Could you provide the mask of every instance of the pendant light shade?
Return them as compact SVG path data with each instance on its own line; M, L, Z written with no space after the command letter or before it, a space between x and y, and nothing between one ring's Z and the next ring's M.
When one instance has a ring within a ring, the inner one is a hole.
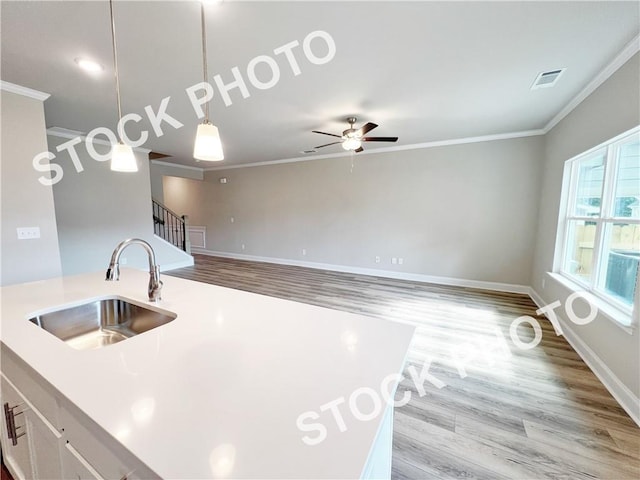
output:
M197 159L205 161L220 161L224 159L223 151L218 129L216 126L210 123L205 123L198 125L194 150L193 156Z
M138 168L136 160L131 146L127 145L122 140L117 144L112 145L111 156L111 170L121 172L137 172ZM115 29L115 21L113 11L113 0L109 0L110 11L111 29L115 79L118 116L119 123L122 117L119 77L117 57L117 51Z
M204 122L197 127L196 137L193 156L196 160L209 161L220 161L224 159L223 150L218 128L209 121L209 101L205 105L205 115ZM204 2L201 2L201 26L202 44L203 66L203 72L204 82L208 84L207 60L205 15Z
M111 161L111 170L121 172L137 172L138 168L135 156L134 155L132 147L123 143L120 143L112 146Z

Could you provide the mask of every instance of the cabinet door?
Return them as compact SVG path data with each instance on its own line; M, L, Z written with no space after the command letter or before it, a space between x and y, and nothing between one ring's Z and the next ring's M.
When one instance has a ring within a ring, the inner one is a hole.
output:
M62 450L63 472L63 478L71 480L102 480L103 478L77 451L68 441Z
M27 408L24 401L16 390L2 376L0 386L0 399L3 408L2 419L2 436L1 441L3 457L3 461L12 475L17 480L30 479L34 477L31 460L30 446L26 434L17 439L17 445L14 445L10 437L10 431L4 411L4 406L14 407L13 411L17 434L21 434L26 431L26 425L24 414L19 415L18 413Z
M12 441L9 437L9 432L6 418L3 413L3 452L5 452L5 462L16 479L30 478L39 479L48 479L61 478L62 471L59 451L61 435L47 421L3 375L2 377L2 403L4 408L5 402L10 407L15 407L11 414L14 420L17 445L13 445Z
M82 417L77 408L70 405L61 406L59 418L64 426L64 438L67 443L63 449L63 459L66 455L65 448L96 478L137 480L142 479L148 480L160 478L151 471L121 445L87 418ZM69 475L64 478L86 480L86 472L77 476ZM65 459L65 469L67 460L73 465L73 459Z
M34 479L52 479L61 478L62 469L59 449L61 441L60 436L57 432L52 431L34 409L25 410L25 418L27 435L30 447L33 473Z

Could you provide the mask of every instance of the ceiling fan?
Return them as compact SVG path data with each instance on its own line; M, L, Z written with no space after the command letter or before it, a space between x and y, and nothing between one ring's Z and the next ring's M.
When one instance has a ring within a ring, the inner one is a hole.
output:
M343 149L353 151L357 153L363 151L362 142L396 142L399 137L369 137L363 136L377 127L377 124L369 122L358 129L354 129L354 125L357 120L357 117L349 117L346 121L350 124L349 128L343 131L342 135L333 134L314 130L313 133L316 133L330 136L340 138L341 140L315 147L313 148L317 149L337 144L342 144Z

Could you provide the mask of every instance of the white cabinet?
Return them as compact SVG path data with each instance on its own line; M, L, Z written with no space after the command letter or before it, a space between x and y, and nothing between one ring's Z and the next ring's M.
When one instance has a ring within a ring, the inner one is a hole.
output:
M1 382L0 400L3 406L2 429L2 437L1 441L3 458L5 464L15 479L33 477L31 462L29 445L27 440L22 434L25 427L25 423L21 415L14 415L16 429L11 428L8 419L8 414L17 414L23 406L23 400L16 390L9 385L3 376ZM16 434L21 435L14 441L12 440L14 435L12 430L16 430Z
M151 479L159 477L116 441L6 348L1 348L1 385L0 396L3 407L7 405L7 415L2 414L2 452L4 461L15 480L34 479L75 479L84 480L107 479Z
M31 478L38 479L46 479L61 478L62 470L59 449L61 435L3 374L1 380L1 391L0 395L3 407L2 430L2 446L5 463L15 479Z
M82 480L100 480L103 478L70 443L65 443L64 447L61 451L61 455L64 477L65 479Z
M75 457L88 465L99 476L95 477L82 476L79 478L99 478L136 480L140 478L149 479L158 477L120 444L116 442L103 430L98 428L90 419L81 417L75 406L65 404L60 410L60 420L65 429L64 435L67 442L67 448Z

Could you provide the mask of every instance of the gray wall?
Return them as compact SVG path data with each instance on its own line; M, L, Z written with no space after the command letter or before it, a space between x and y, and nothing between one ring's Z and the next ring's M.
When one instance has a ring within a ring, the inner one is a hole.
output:
M203 171L191 168L162 164L151 161L149 166L150 170L151 194L153 198L161 203L164 203L163 180L163 176L172 176L202 180L203 178Z
M531 255L535 233L543 141L541 137L524 138L400 152L355 156L353 171L348 157L284 164L206 172L204 182L168 177L164 179L165 202L174 211L189 214L191 225L206 225L208 250L258 256L480 281L528 285L531 274ZM391 257L403 257L404 265L392 265ZM219 184L219 177L226 177L229 183ZM381 256L381 263L375 264L375 256Z
M163 270L177 264L192 263L192 257L154 236L152 214L149 165L148 154L136 153L139 169L137 173L111 172L109 162L97 162L89 156L83 142L77 148L84 171L77 173L68 154L60 152L54 161L62 166L64 173L62 180L53 187L63 273L66 275L106 269L113 249L123 239L133 237L141 238L151 243L155 250L158 262ZM128 266L144 269L148 269L148 263L143 251L139 246L131 246L123 254ZM48 135L49 150L55 152L55 147L69 139ZM109 146L95 145L96 151L105 154Z
M52 188L39 183L37 178L43 175L32 168L32 159L36 154L47 151L43 102L13 93L2 91L1 96L1 239L2 246L0 276L0 286L54 277L61 275L61 268ZM40 227L41 236L39 239L17 240L16 227Z
M545 273L552 271L559 212L564 161L640 124L640 55L636 54L622 67L571 113L546 135L546 150L543 181L540 199L538 229L531 280L531 285L547 304L557 300L564 304L565 299L571 292ZM582 340L636 397L640 397L640 336L637 326L632 335L627 333L602 316L587 325L571 327ZM546 286L542 286L543 278Z

